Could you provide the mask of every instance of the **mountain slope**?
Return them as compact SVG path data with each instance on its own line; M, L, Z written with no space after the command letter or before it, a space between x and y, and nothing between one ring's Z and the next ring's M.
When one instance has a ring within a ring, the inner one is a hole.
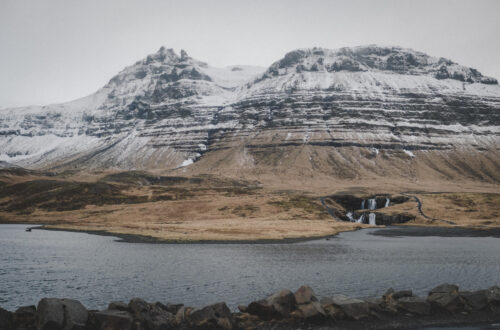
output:
M397 176L413 179L423 177L451 179L468 178L499 182L500 88L496 80L446 59L432 57L423 53L397 47L367 46L334 50L316 48L292 51L266 69L244 66L217 69L191 58L183 51L179 54L164 48L127 68L111 79L108 84L91 96L61 105L0 110L0 160L31 168L65 169L69 168L92 169L112 168L133 169L172 169L180 167L187 172L217 172L258 175L263 172L296 176L318 173L344 179Z

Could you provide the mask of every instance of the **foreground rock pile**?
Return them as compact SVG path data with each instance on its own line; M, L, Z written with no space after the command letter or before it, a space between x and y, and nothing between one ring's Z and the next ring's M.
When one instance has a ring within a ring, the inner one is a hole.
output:
M150 303L138 298L132 299L128 304L121 302L111 302L107 309L102 311L88 310L78 301L70 299L44 298L35 306L20 307L14 313L0 308L0 330L28 330L32 329L49 330L88 330L99 329L114 330L130 329L143 330L180 329L278 329L313 328L382 329L421 326L438 325L491 323L500 321L500 288L496 286L486 290L472 291L460 291L456 285L444 284L431 290L426 297L418 297L413 295L412 291L395 291L391 288L380 298L358 299L340 295L318 299L310 286L302 286L295 293L285 290L275 293L264 299L252 302L248 306L238 305L239 312L231 312L227 305L223 302L196 309L179 304Z

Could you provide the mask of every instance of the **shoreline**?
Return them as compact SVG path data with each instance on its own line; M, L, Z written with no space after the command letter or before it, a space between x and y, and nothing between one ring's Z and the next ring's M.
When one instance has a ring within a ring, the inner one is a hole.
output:
M8 222L0 222L0 224L9 224L24 225L33 230L62 231L88 234L102 236L108 236L117 238L115 242L130 243L167 244L292 244L324 239L328 240L334 238L340 234L346 232L350 232L367 229L377 229L369 235L392 237L424 237L428 236L447 237L489 237L500 238L500 227L489 227L491 228L477 227L443 226L429 225L409 225L405 224L388 226L366 227L357 227L350 230L342 230L329 235L276 239L236 240L182 240L164 239L146 235L117 233L104 230L92 230L69 228L45 227L48 225L37 225L24 223Z
M222 329L226 330L249 329L280 329L284 330L299 329L424 329L428 327L453 328L466 326L480 329L485 326L489 329L498 328L500 321L500 288L496 286L476 291L460 291L458 286L451 284L442 284L429 291L426 296L415 296L411 290L395 291L390 287L382 297L368 298L356 298L338 294L318 299L310 286L302 286L295 292L285 289L245 305L238 305L239 312L232 312L224 301L197 308L190 307L174 303L148 302L139 298L133 298L127 303L120 301L111 301L105 310L89 310L76 299L42 298L37 305L23 306L11 312L0 307L0 329L10 330L33 329L83 329L87 330L108 329Z
M366 228L357 228L347 231L342 231L329 235L306 237L275 239L240 240L174 240L158 238L146 235L136 234L130 234L116 233L103 230L90 230L67 228L63 228L45 227L45 225L40 225L38 226L29 227L29 229L55 231L62 231L80 233L84 233L101 236L109 236L118 238L115 242L128 243L138 243L161 244L289 244L298 243L316 240L329 239L333 238L343 232L356 231Z

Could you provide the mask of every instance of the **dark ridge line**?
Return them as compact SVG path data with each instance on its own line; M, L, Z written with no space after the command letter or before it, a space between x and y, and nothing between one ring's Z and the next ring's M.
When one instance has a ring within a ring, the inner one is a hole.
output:
M307 144L315 146L349 147L374 148L380 149L399 150L411 150L415 151L422 150L451 150L451 148L440 148L436 147L420 146L397 144L364 144L353 142L334 142L330 141L320 142L316 142L311 142L304 143L294 142L290 142L275 144L248 144L244 147L251 148L265 148L276 147L297 146L301 146Z

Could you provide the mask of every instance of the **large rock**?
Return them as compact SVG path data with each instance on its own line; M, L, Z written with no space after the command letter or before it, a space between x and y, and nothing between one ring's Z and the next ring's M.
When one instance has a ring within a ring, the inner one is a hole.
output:
M186 321L190 314L192 310L192 308L183 306L183 307L180 308L175 315L175 320L176 324L180 324Z
M2 308L0 308L0 329L11 330L13 330L13 317L12 313Z
M276 293L266 298L266 301L280 314L284 317L286 317L295 309L296 301L296 296L289 290L283 290Z
M268 301L264 299L264 300L255 301L250 303L247 308L247 312L254 315L258 316L261 320L268 321L274 319L278 319L282 318L282 316Z
M39 302L37 309L37 328L40 330L77 330L85 328L88 318L88 311L81 303L75 300L69 299L45 298Z
M427 300L432 305L450 312L454 312L463 309L463 302L461 298L458 290L458 286L450 284L443 284L431 290L428 295Z
M334 320L339 320L345 318L345 314L340 307L334 305L333 299L330 297L325 297L321 298L320 303L327 316Z
M413 296L413 292L410 290L406 290L396 291L391 288L386 291L382 298L387 302L389 302L392 300L397 300L404 297L411 297Z
M497 286L493 286L487 290L488 301L489 307L494 313L496 313L500 314L500 288Z
M466 309L475 311L485 309L488 305L488 291L486 290L481 290L477 291L467 291L459 292L460 296L465 304L466 308Z
M297 309L291 314L295 317L300 318L307 322L311 322L318 323L323 321L327 318L327 314L318 301L314 301L309 303L297 305Z
M332 304L338 307L350 318L357 320L370 316L370 311L369 304L365 301L358 299L353 298L343 295L334 295L331 299Z
M420 315L431 315L431 307L425 298L420 297L406 296L408 297L403 297L397 300L397 308L413 314Z
M13 317L14 328L17 330L32 330L36 329L36 306L24 306L20 307L14 312Z
M147 329L152 330L164 330L173 328L176 324L176 320L174 314L169 311L167 306L157 302L158 303L151 304L151 307L149 311L149 318L145 321Z
M108 306L108 310L113 310L128 311L128 306L126 303L119 301L112 301Z
M233 322L231 313L228 307L224 302L220 302L200 309L196 309L191 312L188 318L190 324L194 326L199 328L210 329L224 329L229 330L233 328Z
M169 303L165 306L167 311L175 315L184 305L182 304L173 304ZM155 304L159 304L158 302Z
M301 286L295 293L295 300L298 305L303 304L307 304L314 301L318 301L316 297L315 296L314 292L311 287L307 286Z
M115 310L106 310L93 313L93 323L92 329L107 330L131 330L133 321L132 317L129 313L125 311Z
M139 319L143 319L148 313L151 307L150 306L147 302L140 298L134 298L129 302L128 307L128 309L134 317L135 318Z

